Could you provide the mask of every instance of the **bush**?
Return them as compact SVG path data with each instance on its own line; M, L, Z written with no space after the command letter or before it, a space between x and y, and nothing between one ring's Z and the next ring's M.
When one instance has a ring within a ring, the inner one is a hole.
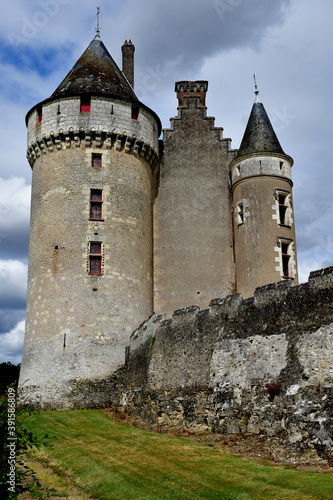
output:
M33 446L39 447L42 444L46 444L44 439L40 442L35 435L27 428L26 424L27 418L35 411L23 408L16 408L16 402L17 392L13 385L8 387L6 393L0 396L0 498L4 500L7 499L16 499L20 492L28 490L36 492L40 490L40 485L35 473L22 462L22 455ZM43 498L41 494L38 494L39 498Z

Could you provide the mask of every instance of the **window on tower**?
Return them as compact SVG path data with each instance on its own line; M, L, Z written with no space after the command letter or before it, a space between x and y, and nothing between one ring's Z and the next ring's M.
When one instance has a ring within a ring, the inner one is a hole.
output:
M138 119L139 111L139 105L136 103L132 103L131 110L131 117L133 120L137 120Z
M92 156L92 167L95 168L101 168L102 166L102 156L101 154L97 154L93 153Z
M91 100L90 96L82 96L80 100L80 111L83 112L90 112L91 108Z
M237 204L237 210L236 214L237 220L237 224L240 225L244 224L244 210L243 203L241 202Z
M42 120L42 107L43 106L39 105L37 107L37 121L39 124Z
M280 270L281 278L284 279L294 279L295 275L294 247L293 240L285 238L279 238L278 245L280 253L280 265L276 270Z
M90 196L90 219L93 220L102 220L102 190L95 189L91 189Z
M102 244L99 242L90 242L89 247L89 272L92 274L101 274L102 249Z
M287 196L283 194L279 194L278 196L279 208L279 222L281 225L285 225L286 223L286 215L287 209L286 200Z
M275 197L277 201L278 207L278 215L277 217L279 225L284 226L291 227L291 217L292 213L290 193L286 191L276 191Z
M282 265L283 277L288 278L286 277L290 277L289 261L290 259L289 248L290 244L282 242L281 243L281 249L282 261Z

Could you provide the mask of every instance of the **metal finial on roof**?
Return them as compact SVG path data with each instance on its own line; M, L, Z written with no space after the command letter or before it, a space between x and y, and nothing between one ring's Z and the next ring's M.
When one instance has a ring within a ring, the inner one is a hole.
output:
M96 33L96 37L100 38L100 32L99 19L100 7L97 7L97 22Z
M258 87L256 82L256 78L254 73L253 75L255 88L255 102L260 102Z

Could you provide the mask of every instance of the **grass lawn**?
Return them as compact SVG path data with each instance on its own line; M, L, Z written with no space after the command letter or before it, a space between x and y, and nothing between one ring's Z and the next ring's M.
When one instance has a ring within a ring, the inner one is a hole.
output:
M46 456L58 473L69 474L73 482L93 498L116 500L159 500L236 499L333 499L333 474L288 469L242 459L220 449L186 439L137 429L113 421L101 410L84 410L80 411L44 411L29 417L29 425L40 437L48 433L51 446L46 447L40 455Z

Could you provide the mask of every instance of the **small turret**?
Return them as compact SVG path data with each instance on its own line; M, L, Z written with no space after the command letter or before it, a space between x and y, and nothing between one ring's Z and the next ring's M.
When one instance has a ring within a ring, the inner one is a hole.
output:
M246 297L251 296L256 288L266 284L288 279L297 284L297 272L295 238L295 230L292 200L292 191L291 168L293 164L292 158L284 153L256 89L255 99L241 144L236 157L230 164L230 172L232 191L235 257L236 269L236 289Z

